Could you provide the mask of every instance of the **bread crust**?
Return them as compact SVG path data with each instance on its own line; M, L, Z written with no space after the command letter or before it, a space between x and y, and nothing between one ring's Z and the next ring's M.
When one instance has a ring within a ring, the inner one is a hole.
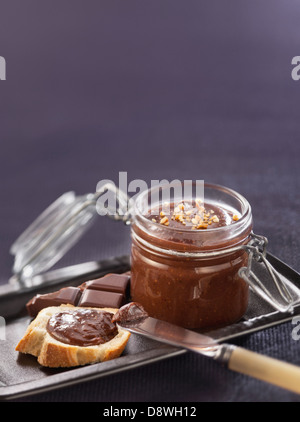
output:
M125 348L130 336L129 332L118 327L118 334L111 340L103 344L85 347L66 344L54 339L48 332L46 328L49 318L56 313L72 309L79 309L71 305L63 305L56 307L49 307L41 310L35 319L29 325L23 337L16 346L16 350L22 353L29 354L36 356L38 361L42 366L55 368L62 367L73 367L102 362L116 358L120 356ZM82 309L92 309L114 313L119 309L104 308L79 308Z

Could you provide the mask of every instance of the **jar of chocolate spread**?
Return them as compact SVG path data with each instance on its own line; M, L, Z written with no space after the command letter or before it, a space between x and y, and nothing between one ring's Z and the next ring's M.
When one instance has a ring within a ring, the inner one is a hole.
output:
M101 184L95 193L77 196L74 192L68 192L59 198L34 221L12 246L11 251L15 258L11 283L18 287L30 286L49 281L47 276L39 278L39 274L43 273L57 262L80 238L89 228L99 215L106 215L131 227L131 280L130 291L132 300L141 304L149 315L188 328L204 330L227 325L239 320L247 310L249 289L279 312L293 312L294 307L300 303L300 290L279 275L272 265L267 249L267 239L252 232L252 217L251 208L247 200L237 192L222 186L202 183L199 196L198 183L174 181L172 183L160 184L145 190L131 198L111 182ZM84 266L78 270L82 276L85 270ZM187 190L182 196L182 187Z
M239 269L247 267L248 253L240 246L248 244L252 229L252 219L251 208L247 200L232 190L217 185L205 184L204 201L193 198L177 201L175 197L170 203L151 204L153 208L149 209L149 191L140 195L136 201L131 225L132 229L131 270L131 293L133 301L141 303L149 315L187 328L196 329L214 328L227 325L239 320L247 310L249 285L239 276Z

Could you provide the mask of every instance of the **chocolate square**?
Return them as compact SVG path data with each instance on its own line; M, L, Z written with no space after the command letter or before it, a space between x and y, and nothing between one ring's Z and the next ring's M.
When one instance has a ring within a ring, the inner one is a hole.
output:
M59 306L62 304L68 304L76 306L80 296L81 292L79 288L73 287L67 287L63 288L56 292L42 295L37 295L28 302L26 306L28 312L30 316L34 317L43 309L50 306Z
M129 284L130 276L122 274L109 274L105 276L98 279L93 280L86 282L85 287L87 289L99 290L123 294L125 297L126 295Z
M96 307L101 308L105 307L112 308L120 308L124 303L125 299L123 294L105 291L97 290L87 289L82 292L81 298L77 306L84 307Z

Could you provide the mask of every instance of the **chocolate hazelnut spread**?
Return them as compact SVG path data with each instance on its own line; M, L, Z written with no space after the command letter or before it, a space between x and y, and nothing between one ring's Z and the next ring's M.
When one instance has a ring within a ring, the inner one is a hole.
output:
M183 201L177 204L173 203L166 203L160 206L155 209L151 209L146 217L153 222L168 226L171 228L188 230L211 229L226 226L238 221L239 217L228 210L218 207L213 204L205 204L200 200L195 200L191 201Z
M118 323L122 323L124 324L143 320L149 316L141 305L137 303L133 302L132 302L125 305L118 310L114 316L113 315L112 321Z
M199 329L215 328L227 325L237 321L242 317L248 307L248 284L238 276L238 272L241 267L247 266L248 254L240 247L248 243L252 227L251 210L246 208L244 215L231 205L234 199L230 198L230 206L221 206L217 201L202 203L191 202L176 204L166 204L168 211L161 205L135 217L132 226L131 279L131 295L132 301L140 303L151 317L167 321L186 328Z
M112 322L112 318L113 314L105 311L100 311L88 309L77 309L75 310L65 311L54 314L49 320L47 324L47 331L52 337L61 342L72 345L85 347L102 344L107 342L114 338L117 335L118 331L116 324Z

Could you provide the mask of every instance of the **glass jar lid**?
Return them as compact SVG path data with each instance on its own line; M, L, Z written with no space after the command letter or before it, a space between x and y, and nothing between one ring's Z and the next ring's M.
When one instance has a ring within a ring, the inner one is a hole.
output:
M19 237L11 246L10 253L15 257L13 269L13 273L21 280L28 278L41 273L49 269L63 257L78 241L93 223L97 214L95 205L96 201L95 195L91 194L76 196L74 192L67 192L61 196L44 211Z
M72 191L63 194L46 209L18 238L13 244L10 249L10 253L14 256L13 272L15 276L14 280L22 281L45 272L56 264L80 239L90 228L101 213L97 201L105 192L109 192L116 197L117 209L112 209L106 210L109 217L114 219L123 221L128 224L130 221L128 215L128 198L124 193L118 190L114 184L110 183L105 183L97 192L81 195L77 195Z

